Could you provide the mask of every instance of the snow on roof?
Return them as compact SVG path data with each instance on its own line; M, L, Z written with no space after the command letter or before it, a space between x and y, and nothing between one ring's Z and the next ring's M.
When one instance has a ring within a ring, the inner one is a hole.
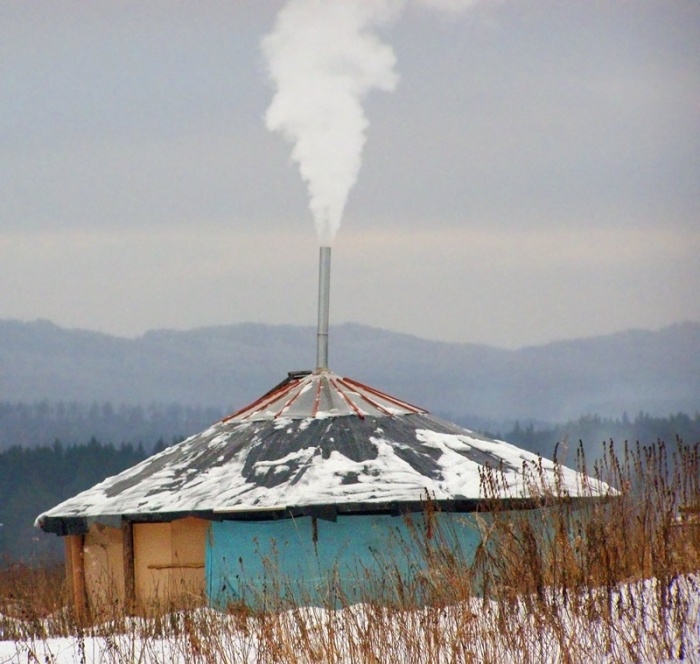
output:
M431 416L426 411L351 380L326 372L290 374L288 379L249 406L204 431L67 500L37 518L37 524L45 530L65 534L64 520L83 519L111 522L120 517L169 520L178 515L201 513L233 517L268 511L282 511L307 506L336 506L346 511L363 511L390 505L418 503L427 496L436 501L482 501L486 498L529 499L551 492L573 496L604 494L608 487L505 442L494 440ZM498 485L485 490L482 473L489 467L501 473Z

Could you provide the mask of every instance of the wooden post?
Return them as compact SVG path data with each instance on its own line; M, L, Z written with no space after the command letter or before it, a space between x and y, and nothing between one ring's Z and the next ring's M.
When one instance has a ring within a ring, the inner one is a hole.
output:
M65 539L66 572L72 594L77 623L82 623L86 622L87 616L87 602L85 581L84 558L84 535L67 535Z
M134 614L136 601L135 584L134 557L133 523L125 517L122 517L122 524L123 566L124 583L125 589L125 609L128 615Z
M65 576L67 588L70 597L74 599L74 586L72 577L73 571L71 541L71 536L64 536L64 552L65 572Z

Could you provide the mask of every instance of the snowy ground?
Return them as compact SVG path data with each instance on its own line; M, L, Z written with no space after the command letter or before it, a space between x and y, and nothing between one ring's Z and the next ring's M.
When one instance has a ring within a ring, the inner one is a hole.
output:
M609 593L598 590L572 600L552 594L540 603L522 600L509 606L475 599L457 606L404 612L359 604L339 611L308 608L255 618L221 614L207 609L168 615L160 620L130 619L118 628L105 623L82 636L0 640L0 664L38 663L47 664L131 662L181 664L189 662L330 662L401 661L431 664L435 662L580 662L590 663L700 662L700 576L690 575L670 581L663 590L657 582L650 581L622 586Z

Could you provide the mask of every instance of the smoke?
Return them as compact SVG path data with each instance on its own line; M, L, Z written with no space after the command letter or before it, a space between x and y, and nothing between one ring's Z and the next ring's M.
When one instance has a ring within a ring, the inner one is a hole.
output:
M349 192L357 179L368 123L361 102L371 89L391 91L396 87L395 58L392 48L382 42L371 30L394 19L401 4L391 0L290 0L278 15L272 32L263 39L263 49L276 92L266 114L266 125L269 130L278 131L293 144L292 157L308 187L311 209L321 245L330 245L338 229Z
M277 89L265 117L267 129L280 132L293 146L292 155L309 190L310 206L321 245L330 246L337 232L350 190L357 180L368 124L362 105L363 98L372 90L393 91L399 79L395 71L396 58L392 49L377 36L376 29L395 20L406 5L406 0L289 0L277 16L273 30L263 39L262 46L270 77ZM461 10L473 4L476 0L413 0L419 4L450 11Z
M423 5L432 8L451 13L460 13L476 5L479 0L416 0L417 4Z

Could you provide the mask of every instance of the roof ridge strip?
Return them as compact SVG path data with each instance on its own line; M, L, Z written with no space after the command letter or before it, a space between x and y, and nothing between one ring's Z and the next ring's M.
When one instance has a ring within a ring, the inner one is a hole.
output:
M266 394L230 415L222 419L221 422L224 423L241 416L248 411L252 411L253 412L264 404L269 404L283 396L292 390L297 384L301 383L303 379L294 379L291 381L283 385L277 390ZM245 419L250 415L246 415L240 418Z
M276 412L272 419L276 419L289 407L299 398L302 393L302 386L303 378L294 387L298 388L297 392L291 396L277 413Z
M330 380L337 391L359 418L365 420L365 415L358 407L339 387L334 378L330 378Z
M321 392L321 381L317 379L316 384L316 391L314 401L312 408L311 417L315 418L318 412L320 402Z
M408 402L398 399L353 379L344 376L343 380L352 385L366 390L372 394L383 398L398 406L405 408L407 410L417 413L425 413L429 412L425 408L419 407Z
M339 378L338 381L340 384L351 390L361 398L373 407L382 412L388 416L393 416L393 413L392 413L381 405L368 397L361 392L356 390L350 383L346 382L344 378Z

